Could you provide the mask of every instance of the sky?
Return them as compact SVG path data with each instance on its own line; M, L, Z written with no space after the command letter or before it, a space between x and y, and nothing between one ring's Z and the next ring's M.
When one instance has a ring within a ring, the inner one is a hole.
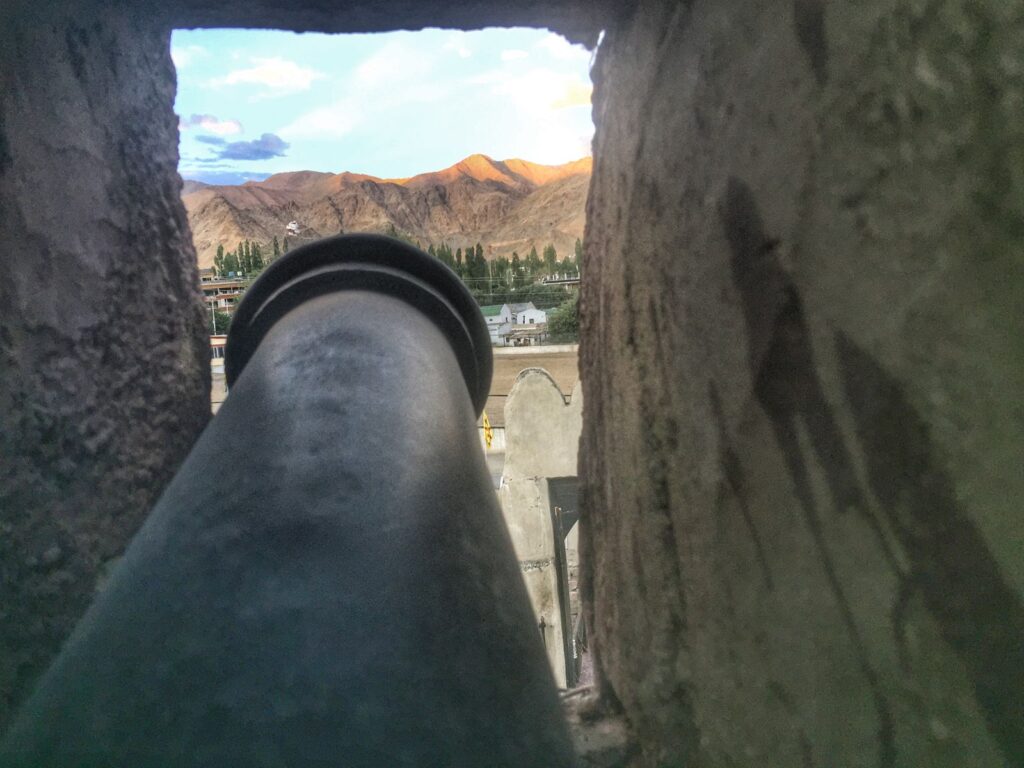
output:
M301 34L258 30L178 30L173 33L171 51L179 80L175 107L180 126L180 172L183 178L222 184L235 184L284 171L360 172L386 178L400 178L447 167L471 154L481 153L500 160L514 157L545 164L562 164L589 155L592 135L590 51L546 30L513 28L468 32L432 29L416 32L352 35Z

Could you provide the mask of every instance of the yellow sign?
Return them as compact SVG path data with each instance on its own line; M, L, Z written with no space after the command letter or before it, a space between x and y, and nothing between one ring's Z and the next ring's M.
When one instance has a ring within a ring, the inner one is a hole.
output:
M493 436L493 431L486 413L484 410L482 418L482 424L484 432L484 437L486 448L490 449L492 444Z

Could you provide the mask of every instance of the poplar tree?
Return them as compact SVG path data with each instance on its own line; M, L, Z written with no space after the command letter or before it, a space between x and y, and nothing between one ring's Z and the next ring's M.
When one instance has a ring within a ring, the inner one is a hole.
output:
M218 244L217 251L213 261L214 275L222 278L225 274L224 257L224 249L222 244Z
M513 289L521 287L524 282L524 274L521 262L517 252L513 251L510 266L512 281L512 285Z
M533 278L537 273L541 271L542 264L534 245L530 251L526 258L525 268L526 276L529 278Z
M556 250L552 244L548 244L544 249L543 256L544 267L546 272L553 275L557 270L558 260Z
M229 252L225 254L223 261L225 276L233 273L237 274L240 270L236 253L232 252Z

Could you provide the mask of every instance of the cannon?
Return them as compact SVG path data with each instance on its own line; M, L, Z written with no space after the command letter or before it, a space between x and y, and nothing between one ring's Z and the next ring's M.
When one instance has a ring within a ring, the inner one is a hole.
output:
M245 294L230 331L225 362L230 394L148 517L106 585L13 723L0 748L0 765L125 768L177 766L233 767L570 766L574 761L556 691L487 469L475 423L489 391L492 361L488 331L471 295L448 267L411 246L380 236L347 235L304 246L272 264Z

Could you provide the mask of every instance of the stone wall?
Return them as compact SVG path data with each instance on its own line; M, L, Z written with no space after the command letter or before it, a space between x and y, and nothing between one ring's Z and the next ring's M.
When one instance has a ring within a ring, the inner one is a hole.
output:
M1021 7L1003 0L868 0L855 4L807 0L642 0L638 3L308 3L32 3L14 0L0 30L0 558L0 724L57 646L208 417L208 365L192 250L178 193L169 28L207 24L354 31L427 25L550 24L584 42L607 30L594 69L597 134L585 253L581 348L586 397L581 462L585 524L581 545L604 704L623 709L650 765L1024 766L1022 553L1024 316L1020 311L1024 105Z
M150 6L149 12L171 27L239 27L339 33L392 31L398 29L414 30L429 27L476 29L488 27L544 27L554 29L572 41L592 47L601 31L617 13L618 0L514 0L500 4L483 0L325 0L285 4L272 0L176 0L172 3L149 0L137 0Z
M0 319L0 728L90 602L98 577L123 548L205 424L209 411L209 354L194 255L179 192L173 67L169 57L169 30L151 28L146 19L105 7L62 9L58 3L7 6L0 30Z
M831 3L823 0L648 2L603 39L594 72L597 133L583 272L581 367L586 395L581 460L584 520L582 552L606 702L624 708L641 742L644 765L1024 766L1024 519L1021 515L1024 443L1024 315L1021 311L1021 243L1024 232L1024 87L1023 11L1017 3L964 1Z
M571 637L572 626L564 627L558 588L558 575L548 478L575 476L581 427L582 393L578 383L568 404L554 380L543 369L529 368L519 374L509 394L504 413L506 428L506 456L498 496L538 623L543 626L544 641L556 682L561 687L566 687L565 636ZM566 546L567 565L577 565L576 536ZM570 581L570 591L576 585Z

